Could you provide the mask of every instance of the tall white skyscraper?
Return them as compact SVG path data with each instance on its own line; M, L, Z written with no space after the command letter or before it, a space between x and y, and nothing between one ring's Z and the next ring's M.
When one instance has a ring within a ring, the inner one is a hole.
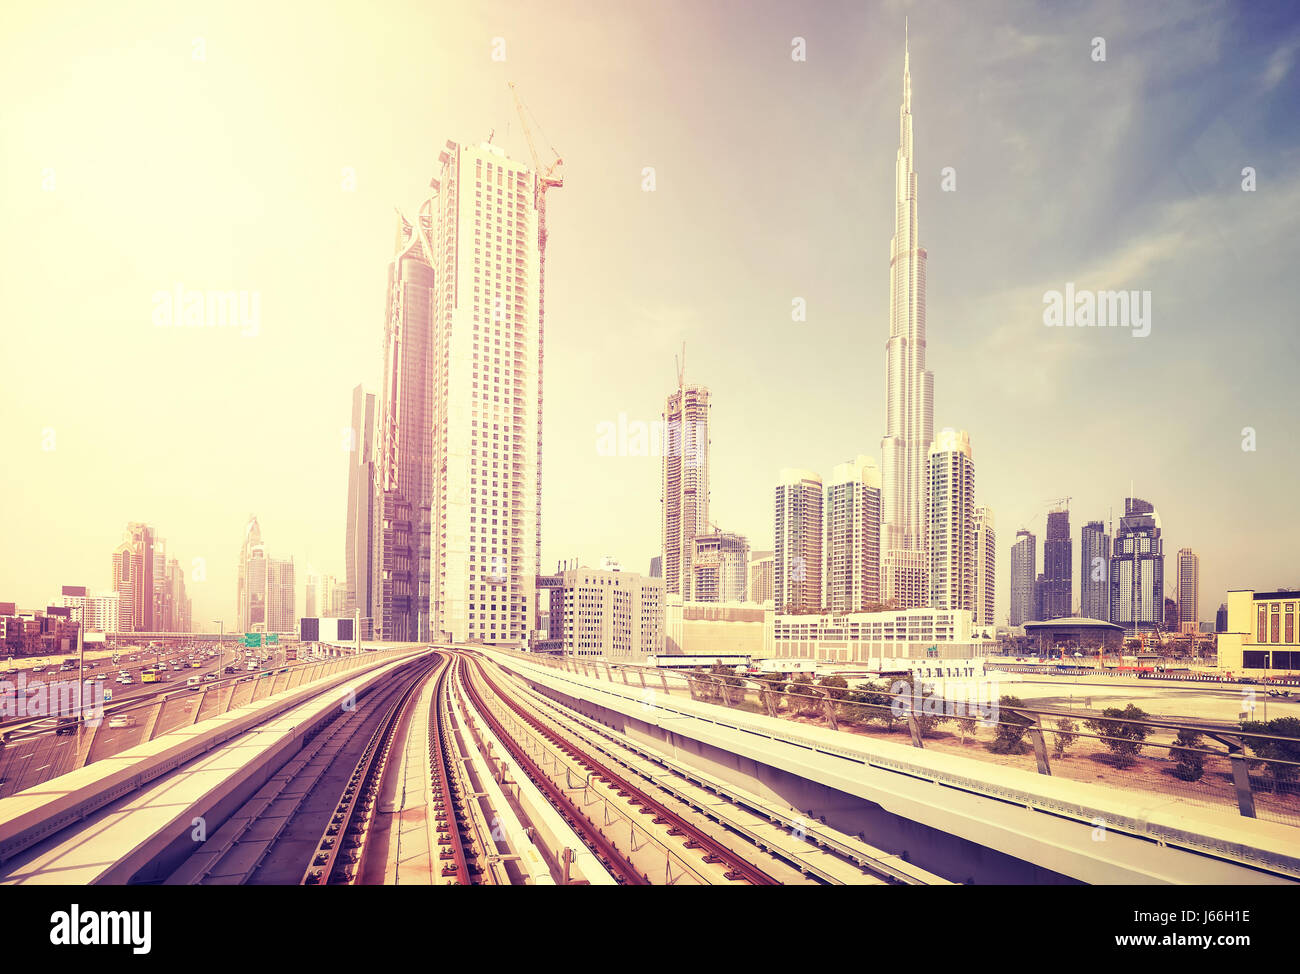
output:
M1190 548L1181 548L1178 553L1178 584L1177 595L1179 614L1180 630L1185 633L1199 633L1199 555Z
M709 422L710 394L706 386L688 385L681 381L677 390L667 397L663 414L663 472L661 496L662 518L662 567L666 595L681 595L685 601L693 600L694 573L692 567L695 537L709 531Z
M886 559L892 577L885 580L886 594L903 609L925 604L924 586L918 573L924 570L925 558L912 557L903 552L925 552L926 537L926 488L928 453L933 437L933 375L926 368L926 251L920 246L917 213L917 177L914 169L909 48L905 40L902 104L900 110L900 137L896 166L895 228L891 244L889 338L887 344L886 429L883 440L882 549L890 553Z
M824 603L829 612L842 613L865 611L867 606L881 601L880 566L881 490L880 472L873 459L860 454L855 460L835 466L830 481L826 486L823 514L824 524Z
M292 633L297 631L296 602L296 575L293 561L272 558L267 561L266 588L266 632Z
M973 623L985 625L994 625L996 585L996 536L993 510L986 505L976 505L974 514L975 528L975 601Z
M432 205L432 240L425 240L436 272L429 368L431 379L429 612L433 637L524 646L534 623L535 584L540 554L540 525L543 296L537 174L488 142L473 147L448 141L439 157L441 168Z
M806 470L782 469L775 494L774 606L777 612L816 612L822 609L823 531L823 485L819 475Z
M969 437L966 432L944 429L929 449L928 521L929 527L928 547L930 554L930 606L939 610L975 610L976 533L975 528L975 471Z

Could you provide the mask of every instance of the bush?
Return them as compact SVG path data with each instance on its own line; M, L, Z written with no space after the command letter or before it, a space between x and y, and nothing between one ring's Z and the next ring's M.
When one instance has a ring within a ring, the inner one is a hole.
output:
M1259 758L1264 759L1265 769L1273 783L1274 788L1294 781L1300 777L1300 768L1295 764L1277 762L1300 762L1300 742L1282 741L1262 741L1246 737L1247 747ZM1241 723L1242 730L1255 733L1275 735L1290 738L1300 738L1300 718L1284 717L1264 722L1251 721Z
M1175 739L1175 744L1170 751L1170 756L1177 762L1173 774L1181 780L1189 782L1200 780L1204 774L1205 755L1199 749L1202 742L1201 735L1193 730L1185 728L1180 729Z
M1057 721L1056 725L1057 729L1053 746L1054 757L1062 758L1066 752L1077 740L1077 726L1070 718L1066 717Z
M1023 748L1022 739L1029 726L1033 724L1032 718L1016 713L1012 713L1011 709L1024 707L1025 703L1020 698L1005 694L1000 699L994 740L986 746L990 752L1002 754L1020 753Z
M1132 704L1128 704L1125 708L1108 708L1102 711L1102 717L1085 722L1087 726L1102 737L1105 745L1111 752L1116 766L1122 768L1131 766L1140 752L1143 742L1150 733L1150 729L1144 725L1126 722L1146 719L1149 714Z
M913 715L916 721L921 738L929 737L936 727L950 720L950 716L943 712L935 713L926 712L924 708L924 700L929 698L922 697L921 702L922 706L913 710ZM915 707L917 697L921 695L910 681L901 680L894 683L891 688L891 705L895 697L901 696L907 699L909 707ZM901 722L906 723L907 711L903 710L901 718L895 718ZM942 698L938 701L942 705Z

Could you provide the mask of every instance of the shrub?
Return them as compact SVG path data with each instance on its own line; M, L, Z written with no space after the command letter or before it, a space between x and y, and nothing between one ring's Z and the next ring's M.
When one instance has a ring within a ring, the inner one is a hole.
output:
M1204 774L1204 753L1199 749L1202 742L1201 735L1190 729L1184 728L1179 730L1170 754L1176 761L1174 772L1175 776L1184 781L1193 782L1201 779Z
M1106 708L1102 713L1102 717L1086 721L1087 726L1102 737L1105 745L1111 752L1116 766L1122 768L1129 767L1134 763L1150 730L1145 725L1127 722L1147 719L1147 713L1134 705L1129 703L1125 708Z
M993 753L1005 754L1020 753L1023 747L1022 739L1029 726L1033 724L1032 719L1021 714L1010 712L1015 708L1025 707L1024 700L1010 695L1004 695L1000 699L994 739L986 748Z

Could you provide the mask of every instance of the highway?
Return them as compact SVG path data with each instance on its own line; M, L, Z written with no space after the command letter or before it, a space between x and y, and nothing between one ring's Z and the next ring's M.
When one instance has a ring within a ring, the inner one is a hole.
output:
M216 646L209 648L178 647L158 652L122 653L115 664L111 654L85 669L86 682L93 681L112 698L104 703L104 722L94 727L93 750L82 758L93 760L116 753L139 742L144 732L146 717L139 708L153 699L184 697L180 703L159 715L165 726L152 728L155 733L166 729L165 724L194 720L195 691L255 680L261 673L288 665L285 647L273 646L255 650L227 646L224 655ZM78 758L78 737L74 733L52 734L58 718L45 716L34 718L16 717L0 722L0 797L27 789L75 768ZM20 677L29 689L33 683L76 682L79 670L28 662L26 666L11 665L1 677L12 685L7 710L14 713ZM162 680L145 684L143 672L162 667ZM131 683L119 682L122 673L129 676ZM197 686L188 685L193 678L200 680Z

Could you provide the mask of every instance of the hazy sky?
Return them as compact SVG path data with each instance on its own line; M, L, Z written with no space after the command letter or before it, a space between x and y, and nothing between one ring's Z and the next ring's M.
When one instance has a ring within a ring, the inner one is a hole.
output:
M929 252L928 331L937 425L970 430L979 500L994 507L998 533L999 616L1007 611L1010 545L1022 525L1042 536L1047 499L1070 495L1076 564L1081 523L1120 512L1130 484L1163 515L1168 579L1180 545L1201 553L1203 620L1231 588L1297 586L1297 259L1300 247L1300 15L1291 3L891 3L208 4L8 5L0 18L0 81L8 94L0 151L0 296L6 472L0 487L0 599L43 607L65 583L107 588L110 553L130 519L152 522L184 565L204 558L207 580L190 582L196 623L234 618L236 559L245 520L256 512L270 553L342 577L347 455L341 449L353 384L378 380L386 277L398 207L416 207L445 140L494 141L528 158L506 82L514 80L566 167L549 203L543 568L569 556L594 564L605 553L642 572L659 547L659 459L598 455L598 423L657 419L685 340L688 378L712 388L712 519L770 548L774 480L783 465L822 471L861 452L879 459L904 14L910 14L920 238ZM1152 292L1152 333L1044 327L1043 294L1074 286ZM258 329L159 327L154 295L177 287L248 292L261 300ZM956 169L956 191L940 191L942 168ZM791 60L793 37L806 38L807 61ZM807 301L807 321L791 321L794 298ZM1256 170L1257 191L1241 191L1245 166ZM1254 428L1257 450L1242 451L1242 427ZM1105 62L1093 61L1093 37L1105 38ZM655 191L643 191L643 168L655 167Z

